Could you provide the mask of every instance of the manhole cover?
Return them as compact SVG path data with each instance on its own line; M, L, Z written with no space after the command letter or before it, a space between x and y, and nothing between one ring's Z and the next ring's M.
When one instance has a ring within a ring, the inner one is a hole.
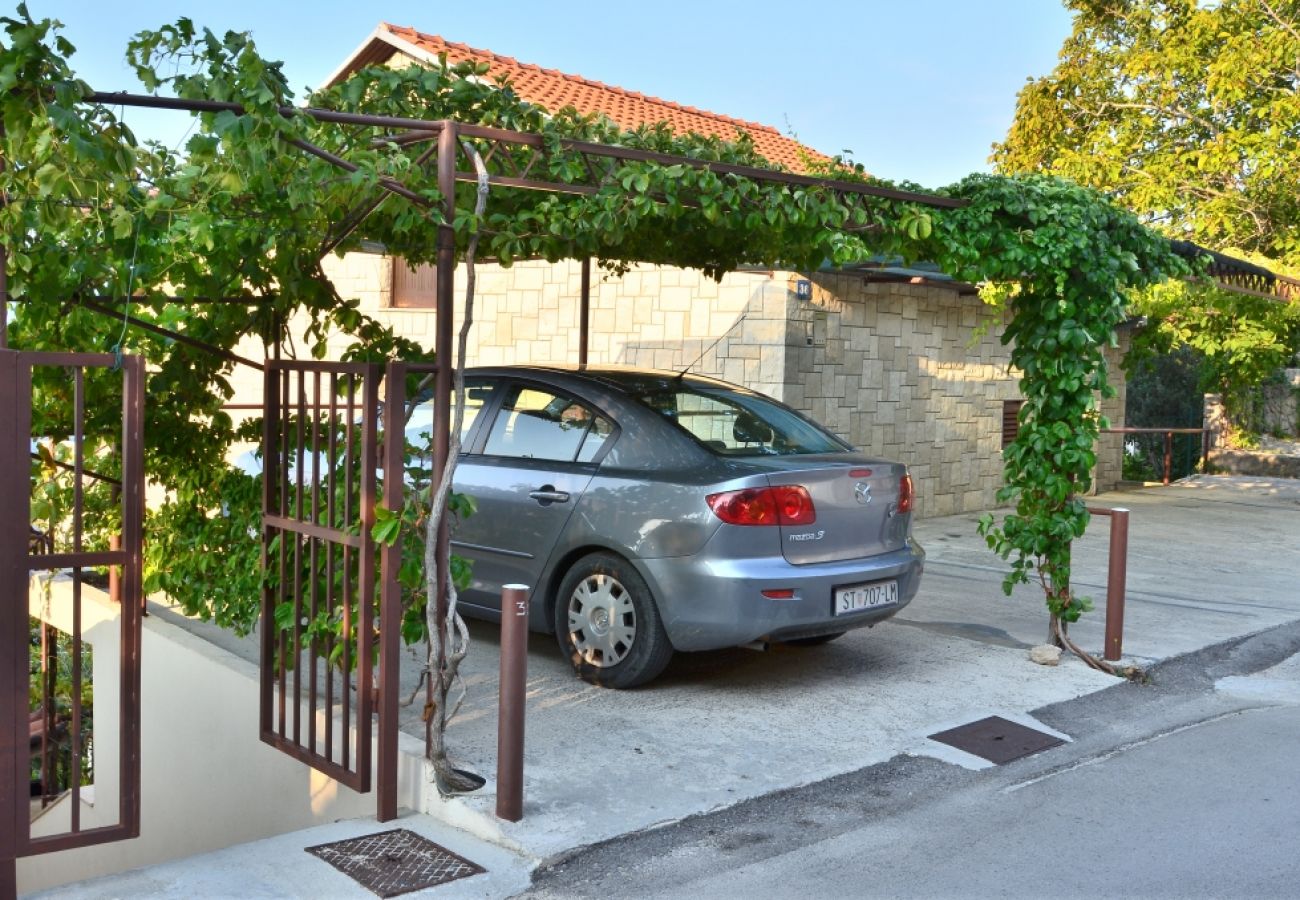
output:
M930 735L930 739L949 745L997 764L1002 764L1063 744L1062 739L996 716Z
M408 830L398 829L306 848L308 852L322 859L380 897L392 897L484 872L482 867Z

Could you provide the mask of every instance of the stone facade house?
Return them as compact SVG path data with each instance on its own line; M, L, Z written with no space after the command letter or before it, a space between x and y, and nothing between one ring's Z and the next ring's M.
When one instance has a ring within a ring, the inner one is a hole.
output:
M849 269L803 273L761 270L735 271L716 282L697 271L639 264L620 277L592 271L588 362L636 364L712 375L762 391L813 417L863 450L907 462L915 478L921 517L990 509L1002 480L1001 450L1018 408L1018 381L999 338L1004 323L969 287L936 272L866 264ZM363 65L431 64L443 53L451 61L488 62L491 76L508 75L521 98L552 110L571 104L584 113L601 112L625 128L665 120L675 128L730 137L744 130L768 159L797 171L820 154L769 127L714 114L532 65L405 28L381 24L331 78L337 81ZM470 346L470 363L577 363L581 263L524 261L507 268L488 263L477 266L475 324ZM433 273L428 267L413 271L401 260L378 254L354 253L326 264L342 296L360 298L364 311L425 346L433 346ZM1098 484L1105 489L1119 480L1121 443L1118 435L1106 435L1099 453ZM1123 425L1122 374L1111 366L1121 395L1104 406L1113 425Z

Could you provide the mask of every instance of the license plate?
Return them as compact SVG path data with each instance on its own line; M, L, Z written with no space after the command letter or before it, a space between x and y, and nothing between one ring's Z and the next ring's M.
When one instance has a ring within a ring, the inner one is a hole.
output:
M898 601L898 588L896 580L866 584L854 585L836 589L834 593L834 614L838 616L885 606L895 605Z

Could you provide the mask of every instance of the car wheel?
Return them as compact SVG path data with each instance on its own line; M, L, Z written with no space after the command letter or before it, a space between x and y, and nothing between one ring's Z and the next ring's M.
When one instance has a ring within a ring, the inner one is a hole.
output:
M555 632L563 652L568 656L576 673L589 683L612 688L629 688L646 683L661 673L674 652L649 589L638 572L625 560L612 554L598 553L580 559L569 571L560 586L555 605Z
M808 637L787 640L783 642L785 645L804 647L818 646L831 642L847 633L842 631Z

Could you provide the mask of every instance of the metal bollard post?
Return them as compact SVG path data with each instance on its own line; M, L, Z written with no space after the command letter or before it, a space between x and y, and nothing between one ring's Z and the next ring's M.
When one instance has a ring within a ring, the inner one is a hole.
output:
M529 587L525 585L512 584L503 586L501 602L501 644L499 693L497 788L496 816L515 823L522 818L523 800L523 760L527 663Z
M1104 651L1104 659L1112 662L1121 659L1126 584L1129 510L1124 508L1116 508L1111 511L1107 600Z

